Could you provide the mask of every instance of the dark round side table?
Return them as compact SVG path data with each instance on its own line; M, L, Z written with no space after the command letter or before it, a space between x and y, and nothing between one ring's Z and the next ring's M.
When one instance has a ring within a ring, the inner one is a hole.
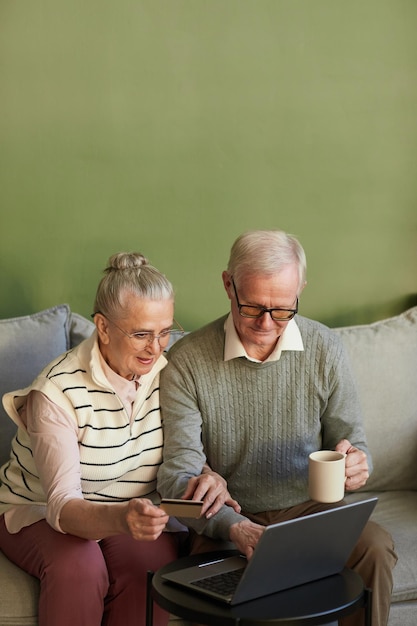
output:
M164 580L162 576L166 573L219 558L236 554L233 550L185 557L166 565L155 573L149 572L148 579L146 618L146 626L153 626L153 601L169 612L188 621L215 626L280 626L316 626L330 623L361 608L365 609L365 625L371 626L371 590L365 588L361 577L353 571L346 568L338 574L241 604L232 606L207 598L196 592L188 591Z

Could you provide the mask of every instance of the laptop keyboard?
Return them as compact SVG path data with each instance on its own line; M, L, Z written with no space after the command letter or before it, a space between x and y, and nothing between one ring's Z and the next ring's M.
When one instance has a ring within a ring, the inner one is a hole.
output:
M239 582L245 568L242 568L226 572L202 579L191 582L194 586L214 592L226 597L231 596L235 590Z

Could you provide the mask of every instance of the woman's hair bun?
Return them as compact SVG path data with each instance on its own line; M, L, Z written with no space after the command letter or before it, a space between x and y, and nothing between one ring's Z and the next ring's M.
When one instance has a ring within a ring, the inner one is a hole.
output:
M136 252L128 253L123 252L119 252L111 256L108 261L108 266L105 270L105 272L125 270L140 268L146 265L149 265L149 261L145 256L140 253Z
M151 265L147 258L143 254L136 252L119 252L112 255L108 260L106 269L97 289L94 305L94 312L100 312L105 316L115 319L126 314L126 292L142 299L159 300L173 300L174 294L172 284L158 269Z

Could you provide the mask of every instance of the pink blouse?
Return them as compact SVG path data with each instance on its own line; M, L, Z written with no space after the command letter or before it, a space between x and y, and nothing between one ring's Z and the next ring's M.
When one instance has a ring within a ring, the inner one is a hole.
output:
M31 391L20 414L30 436L43 489L47 495L48 506L52 512L52 519L58 520L59 526L60 511L64 503L70 498L82 499L77 426L73 418L39 391ZM32 524L46 517L46 505L28 505L14 506L4 514L6 527L10 533L17 533L24 527ZM102 369L108 381L122 401L130 418L132 417L132 407L140 382L136 380L128 380L120 376L110 368L100 354Z

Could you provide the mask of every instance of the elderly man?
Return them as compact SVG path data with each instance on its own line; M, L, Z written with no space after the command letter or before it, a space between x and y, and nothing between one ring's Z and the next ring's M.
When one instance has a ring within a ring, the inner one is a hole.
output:
M306 263L304 250L297 239L281 231L251 231L240 236L233 245L227 270L222 275L224 287L231 302L231 313L182 339L169 351L169 363L161 376L161 400L164 428L164 461L158 473L158 489L163 496L180 497L184 495L189 478L200 474L205 462L226 479L231 495L242 505L241 513L225 505L215 516L188 523L194 529L192 551L199 552L219 547L219 540L230 541L249 558L267 524L283 521L320 510L320 505L307 499L308 455L317 449L334 449L346 454L346 490L354 491L366 484L371 466L358 399L347 356L338 336L320 323L297 315L300 296L305 285ZM386 626L388 618L392 585L392 570L396 561L392 540L386 531L373 522L368 523L347 565L359 572L367 585L373 589L373 626ZM354 614L343 623L360 624L363 616Z

